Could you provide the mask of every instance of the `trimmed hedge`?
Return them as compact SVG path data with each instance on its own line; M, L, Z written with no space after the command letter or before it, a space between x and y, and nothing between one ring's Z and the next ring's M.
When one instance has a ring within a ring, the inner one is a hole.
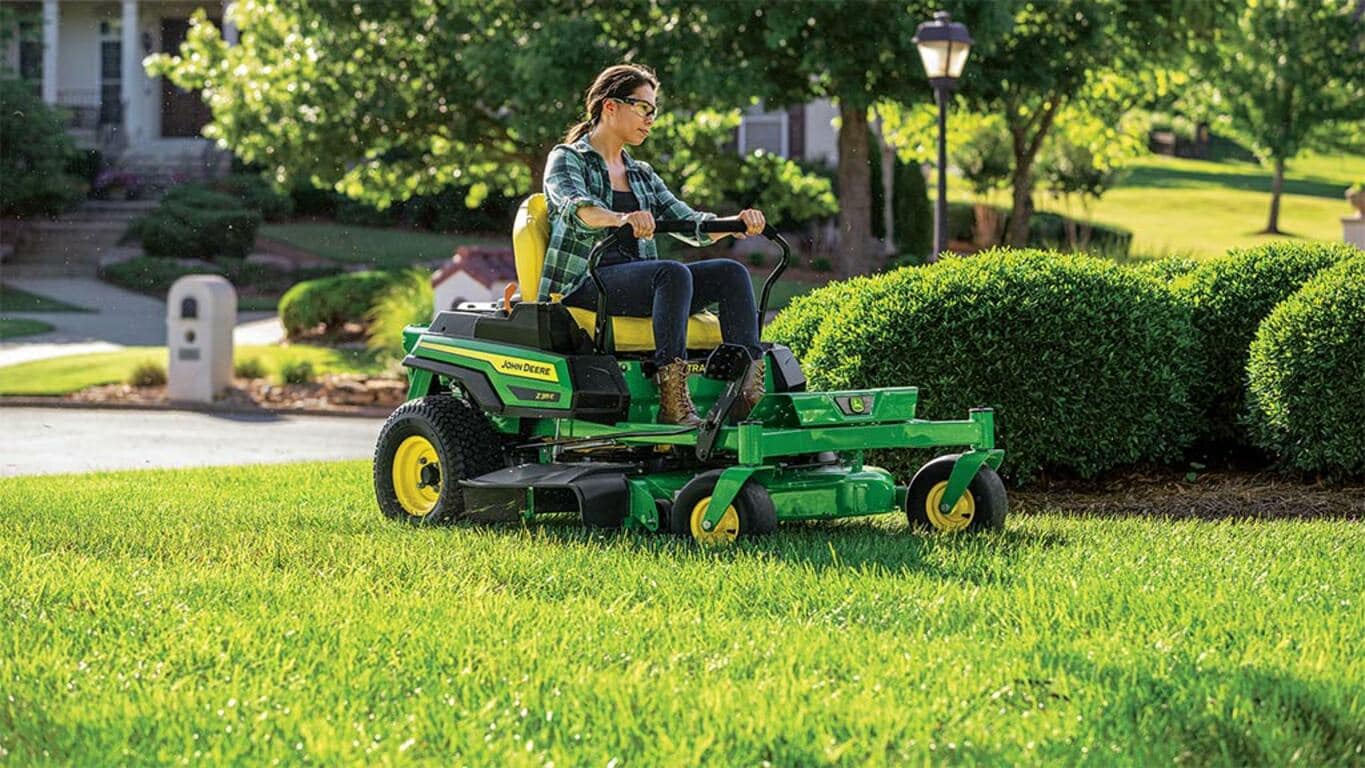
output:
M1272 311L1260 324L1250 348L1247 369L1250 410L1248 419L1256 444L1276 455L1290 468L1334 476L1365 476L1365 391L1365 256L1357 256L1319 273Z
M301 282L289 289L281 298L278 305L281 321L289 338L296 338L315 331L320 327L323 333L337 332L347 322L365 323L367 314L386 291L402 279L402 273L367 271L350 273Z
M171 189L152 212L131 222L125 239L138 239L147 255L162 258L184 258L208 261L245 258L254 246L257 231L262 219L260 212L241 207L233 197L198 185L191 184Z
M1203 264L1205 260L1183 255L1173 255L1159 259L1126 265L1131 269L1136 272L1168 284L1190 273Z
M803 362L813 390L914 385L920 388L920 414L927 419L963 419L971 407L987 405L996 408L998 443L1008 451L1004 470L1014 478L1025 479L1044 468L1090 476L1121 464L1176 459L1190 437L1187 353L1193 341L1187 309L1160 284L1100 258L1031 250L996 249L968 259L949 259L924 267L900 269L847 290L854 298L817 333ZM909 478L920 462L914 453L894 452L878 459L901 476ZM795 341L804 324L793 321L770 331L777 341Z
M1191 398L1201 422L1196 437L1205 449L1219 454L1247 442L1247 435L1239 419L1246 405L1245 373L1250 345L1263 318L1322 269L1358 252L1352 246L1339 243L1297 243L1280 241L1244 250L1232 250L1224 257L1208 260L1171 284L1172 292L1190 308L1197 342L1193 352L1198 373L1191 385Z
M794 298L773 319L763 330L763 339L781 343L789 347L798 359L804 359L809 352L813 341L826 324L834 321L859 292L867 290L867 284L882 279L881 275L868 277L860 276L841 281L832 281L821 287Z

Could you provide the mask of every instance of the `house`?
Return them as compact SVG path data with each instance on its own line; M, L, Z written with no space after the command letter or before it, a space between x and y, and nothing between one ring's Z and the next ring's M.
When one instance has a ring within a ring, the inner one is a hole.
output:
M17 29L7 31L0 67L34 83L46 103L65 108L70 117L68 131L79 146L98 150L113 164L157 179L170 176L197 177L223 170L231 158L199 133L212 117L199 92L181 90L163 78L151 78L142 67L144 58L158 52L176 52L188 32L190 14L203 8L231 44L236 42L236 28L222 23L229 0L6 0L5 6L16 20Z
M838 106L828 99L821 99L783 110L768 111L760 104L744 110L735 137L735 149L743 155L760 149L788 159L822 162L832 167L837 166L838 151L837 134L832 122L839 116Z
M437 311L452 309L465 302L482 302L501 301L506 284L517 281L514 256L511 248L494 248L475 246L459 246L449 262L432 274L434 305Z

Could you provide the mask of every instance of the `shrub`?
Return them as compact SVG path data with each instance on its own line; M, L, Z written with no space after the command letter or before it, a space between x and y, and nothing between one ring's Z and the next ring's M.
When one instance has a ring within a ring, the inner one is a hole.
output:
M918 163L905 163L897 162L893 191L894 227L893 235L900 255L918 262L923 261L933 249L933 210L928 197L926 181Z
M1153 260L1129 264L1128 267L1138 273L1155 279L1163 283L1169 283L1191 272L1202 264L1203 260L1188 255L1178 254Z
M296 338L321 327L324 333L335 332L348 322L364 322L366 315L384 292L400 278L391 272L355 272L300 282L289 289L280 299L279 306L281 321L290 338Z
M280 374L282 382L286 384L307 384L313 382L317 376L311 361L304 359L287 359L280 364Z
M245 258L253 248L262 215L257 211L242 207L234 197L199 184L186 184L171 189L153 212L130 223L129 235L140 240L144 250L148 255L160 258L190 258L208 261Z
M165 367L160 363L145 361L137 365L129 375L128 382L131 386L140 387L164 386L167 382L167 373Z
M1200 418L1198 437L1203 449L1221 454L1246 441L1247 436L1238 419L1246 404L1244 378L1249 347L1262 320L1281 302L1296 291L1316 273L1357 251L1346 244L1296 243L1281 241L1243 250L1234 250L1224 257L1208 260L1171 285L1175 295L1190 307L1197 341L1194 351L1196 377L1191 388L1192 401Z
M262 361L258 358L253 357L240 360L234 364L234 376L238 378L249 379L258 379L266 377L266 370Z
M773 319L764 329L763 339L787 345L796 357L803 360L809 352L814 339L827 323L832 322L859 291L864 290L864 284L879 278L858 276L847 280L830 282L805 294L793 298Z
M402 332L405 327L412 324L429 325L434 315L434 294L430 276L425 270L409 270L403 274L381 294L366 315L368 323L367 347L376 352L379 359L399 357L403 354Z
M209 189L228 195L235 201L236 207L241 207L260 212L265 221L279 221L294 215L294 201L289 195L279 192L266 180L258 174L240 173L212 180L207 185Z
M21 217L59 214L75 206L85 197L86 181L65 172L75 150L65 130L65 120L59 111L43 103L27 82L15 79L0 79L0 210L0 215Z
M1339 477L1365 475L1365 423L1359 416L1365 409L1365 256L1357 256L1319 273L1277 307L1260 324L1250 348L1247 368L1249 404L1248 422L1257 445L1279 456L1287 467Z
M1188 376L1185 359L1192 340L1187 311L1163 286L1111 263L1083 255L995 249L969 259L948 259L926 267L900 269L852 289L853 300L817 334L805 359L812 389L917 385L922 415L930 419L964 419L971 406L995 407L999 442L1008 451L1005 467L1010 476L1023 479L1044 468L1090 476L1121 464L1176 458L1189 437ZM914 456L899 451L881 459L906 477L917 467Z

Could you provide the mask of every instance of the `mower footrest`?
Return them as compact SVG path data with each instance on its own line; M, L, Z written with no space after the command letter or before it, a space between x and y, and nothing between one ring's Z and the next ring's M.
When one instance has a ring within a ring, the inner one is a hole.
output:
M629 495L626 475L635 473L639 468L631 464L599 462L525 464L496 471L460 482L465 499L466 517L475 521L500 522L517 520L528 512L573 511L574 506L586 525L617 528L628 513Z

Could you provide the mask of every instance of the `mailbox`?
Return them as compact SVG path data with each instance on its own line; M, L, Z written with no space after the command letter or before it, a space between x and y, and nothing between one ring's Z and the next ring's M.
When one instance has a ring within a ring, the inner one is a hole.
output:
M167 343L169 356L167 396L170 400L210 402L230 384L233 367L233 331L236 321L237 295L229 280L217 275L191 275L179 279L171 286L167 300Z

